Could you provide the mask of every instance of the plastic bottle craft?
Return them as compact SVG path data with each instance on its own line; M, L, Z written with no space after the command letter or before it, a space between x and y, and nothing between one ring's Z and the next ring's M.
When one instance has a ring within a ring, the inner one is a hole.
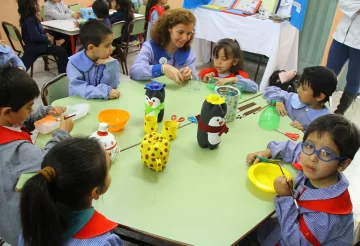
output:
M89 137L98 139L98 140L103 147L109 154L111 161L115 161L114 160L119 153L120 151L120 149L114 136L109 132L108 131L108 127L107 123L101 123L100 122L98 131L93 133L93 134Z
M156 116L159 123L163 120L165 104L164 102L165 100L165 85L154 81L150 82L152 83L146 84L145 89L146 89L145 94L145 114L151 116Z
M214 94L211 94L206 97L206 99L202 105L201 114L196 117L198 124L197 139L200 147L204 148L208 148L211 150L215 149L221 142L221 135L228 132L228 128L226 124L225 118L227 110L227 106L224 98Z

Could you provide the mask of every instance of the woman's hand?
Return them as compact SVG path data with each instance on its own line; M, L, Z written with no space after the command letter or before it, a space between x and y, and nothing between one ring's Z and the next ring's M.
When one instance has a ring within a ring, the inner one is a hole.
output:
M185 67L183 68L182 68L179 70L182 75L183 75L185 81L186 80L190 80L192 75L192 71L190 67Z
M184 76L179 70L172 66L168 64L164 64L163 67L163 72L167 77L175 82L179 85L183 83L181 82L184 82Z

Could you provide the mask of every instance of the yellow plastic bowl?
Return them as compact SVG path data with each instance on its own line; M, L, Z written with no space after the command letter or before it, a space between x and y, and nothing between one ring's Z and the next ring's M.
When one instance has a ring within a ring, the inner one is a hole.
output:
M283 175L280 169L279 165L275 164L265 163L262 162L251 166L248 170L248 176L251 182L261 190L267 192L272 193L276 193L273 185L276 178ZM292 177L292 176L289 171L282 167L283 170L286 177L288 178Z
M119 131L123 129L130 117L130 115L127 111L118 109L107 109L109 110L104 110L99 113L98 116L98 120L101 122L107 123L109 127L108 131L114 132Z

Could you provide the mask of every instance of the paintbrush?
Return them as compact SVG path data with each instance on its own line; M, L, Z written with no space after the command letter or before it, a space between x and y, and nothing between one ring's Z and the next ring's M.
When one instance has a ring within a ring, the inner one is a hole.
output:
M72 114L68 116L64 117L64 120L66 120L75 116L76 116L75 112L74 114ZM58 117L57 121L61 121L60 117L59 119Z
M294 194L293 189L287 181L286 182L287 184L291 193L291 195L294 201L295 205L297 209L298 211L299 209L299 208L296 200ZM286 177L284 172L280 163L276 163L278 164L283 175Z

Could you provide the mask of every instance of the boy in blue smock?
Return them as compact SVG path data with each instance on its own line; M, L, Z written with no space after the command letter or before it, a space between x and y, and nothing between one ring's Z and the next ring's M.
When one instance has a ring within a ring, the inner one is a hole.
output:
M275 198L275 207L277 218L268 220L257 229L259 243L264 246L287 245L332 245L351 246L353 242L354 223L351 200L348 190L349 182L342 173L350 164L360 146L360 132L358 127L341 115L329 114L318 118L311 123L301 143L292 141L278 142L273 141L269 143L266 150L249 154L246 159L249 164L259 162L258 156L266 158L276 158L281 159L285 162L293 162L295 167L300 170L297 176L294 188L291 179L287 180L285 176L279 176L274 182L274 187L277 194ZM293 191L297 204L293 200L289 185Z
M119 62L115 59L111 57L113 36L112 31L108 26L96 20L90 20L80 29L80 40L84 50L81 51L69 58L69 62L66 69L69 80L69 96L78 95L86 99L96 98L107 99L115 99L120 97L120 92L116 89L120 82L120 69Z
M294 127L300 130L305 131L313 120L323 115L329 114L333 113L325 105L325 104L336 89L337 83L337 78L333 71L323 66L315 66L311 67L305 68L300 79L300 86L298 89L297 93L290 93L282 90L278 87L273 86L266 88L263 94L264 98L269 102L273 100L277 101L276 106L281 116L289 116L293 122L290 124Z
M20 69L25 71L26 69L23 62L21 60L14 52L10 47L4 44L2 40L0 40L0 69L3 69L9 67L16 67Z

